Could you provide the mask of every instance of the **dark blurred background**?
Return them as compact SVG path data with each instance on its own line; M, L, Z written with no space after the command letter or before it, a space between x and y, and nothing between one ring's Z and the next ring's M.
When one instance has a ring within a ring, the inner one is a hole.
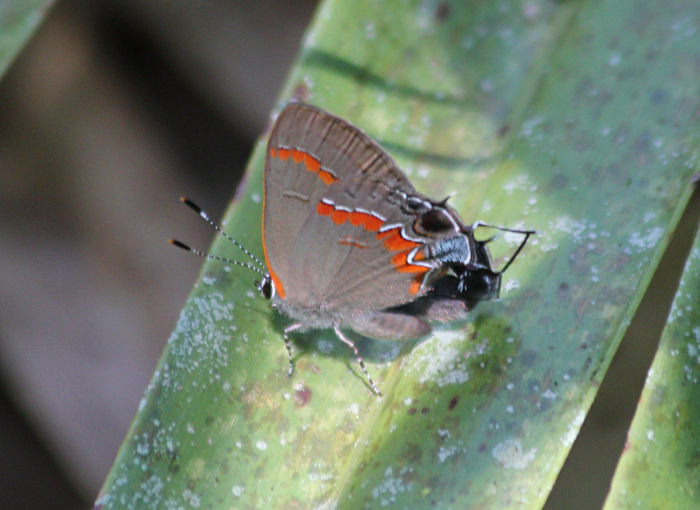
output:
M202 262L168 245L167 239L174 235L206 248L211 240L211 231L177 200L184 193L200 203L217 219L232 196L256 137L262 132L316 4L315 0L237 2L217 0L178 2L155 0L58 1L0 83L0 481L0 508L84 508L90 505L106 475Z
M89 506L106 475L202 262L167 245L168 237L177 236L205 248L212 237L207 227L179 203L178 196L188 194L218 219L233 194L254 140L262 132L315 5L315 0L238 2L215 0L182 2L121 0L59 1L0 84L0 415L0 508L78 509ZM555 489L548 508L596 508L604 495L659 334L698 215L697 193L692 214L686 216L681 240L664 264L669 267L642 316L656 317L657 327L635 322L611 369L619 378L606 381L581 438L560 479L576 486ZM606 468L601 466L601 456L611 456Z

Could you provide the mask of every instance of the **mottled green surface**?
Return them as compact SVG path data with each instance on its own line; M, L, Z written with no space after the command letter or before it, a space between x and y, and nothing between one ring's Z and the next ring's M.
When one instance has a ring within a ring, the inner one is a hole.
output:
M502 300L479 305L468 321L443 328L404 355L392 342L360 342L370 370L385 396L379 400L367 389L350 353L330 332L296 336L297 370L289 380L280 329L286 324L253 290L254 275L216 263L208 263L180 319L97 503L105 508L537 508L542 505L576 435L611 358L689 196L691 175L697 171L700 128L700 4L695 0L602 1L444 2L416 1L327 1L319 10L283 92L280 107L291 95L325 108L358 124L393 154L420 190L437 198L456 192L451 202L466 220L536 228L539 233L504 277ZM249 172L226 219L227 230L260 253L261 180L264 136L251 159ZM238 257L235 248L218 239L212 251ZM503 247L513 249L517 240L506 235Z
M0 76L3 75L15 57L39 25L44 16L47 9L54 2L50 0L0 0Z
M643 393L629 433L625 450L620 460L606 504L605 509L629 509L660 510L672 508L677 510L696 509L700 506L700 232L698 232L678 290L654 361L648 373Z

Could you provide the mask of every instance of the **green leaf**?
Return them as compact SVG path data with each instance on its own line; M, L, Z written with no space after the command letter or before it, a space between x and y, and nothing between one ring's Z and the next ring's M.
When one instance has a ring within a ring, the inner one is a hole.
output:
M12 0L5 0L0 3L0 76L3 75L23 46L38 27L48 8L53 2L49 0L32 0L28 1Z
M322 107L355 123L389 149L420 190L439 199L455 191L452 203L468 224L477 219L506 226L536 228L539 233L504 277L501 301L480 304L467 322L451 324L414 346L366 340L357 343L385 397L377 398L367 388L350 351L328 331L295 335L296 371L289 380L281 332L285 322L254 291L254 275L220 263L207 263L184 310L97 502L102 508L378 508L538 508L543 504L590 405L608 365L691 193L690 179L697 166L700 129L699 32L700 5L696 0L560 2L537 0L521 2L333 1L322 3L283 92L280 105L293 96ZM227 231L260 253L261 184L265 135L251 158L248 175L226 217ZM230 243L218 238L211 251L222 256L243 258ZM518 241L506 235L504 247L512 250Z
M628 437L626 446L617 468L606 504L605 509L650 508L696 509L700 498L700 306L700 230L696 237L655 358L648 373L645 385Z

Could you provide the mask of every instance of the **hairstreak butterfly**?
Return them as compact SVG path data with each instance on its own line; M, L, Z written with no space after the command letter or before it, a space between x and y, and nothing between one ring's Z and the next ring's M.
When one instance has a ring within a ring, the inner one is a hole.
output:
M502 273L509 267L534 231L494 227L480 223L467 226L445 200L435 201L418 192L389 155L359 128L319 108L301 103L290 103L279 115L270 133L265 162L262 226L264 264L228 235L203 211L187 199L181 199L213 227L246 253L255 264L225 259L196 250L179 241L171 240L176 246L206 257L247 267L262 274L258 289L274 308L294 321L282 331L289 358L289 376L294 371L290 333L319 329L333 329L338 338L352 349L363 373L375 393L381 394L370 376L354 343L342 330L348 330L375 339L409 340L428 335L432 324L452 321L461 318L480 301L498 298ZM476 240L475 231L480 225L524 235L522 242L500 271L494 270L486 241Z

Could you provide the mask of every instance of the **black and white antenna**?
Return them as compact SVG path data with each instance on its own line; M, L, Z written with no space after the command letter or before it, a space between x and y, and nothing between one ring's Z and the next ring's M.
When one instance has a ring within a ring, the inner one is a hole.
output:
M207 252L193 248L181 241L174 239L169 239L170 243L177 247L206 259L235 265L249 269L263 276L266 274L265 267L261 260L253 254L243 245L224 231L220 224L211 219L211 217L195 203L185 197L181 197L180 201L195 212L216 232L225 238L238 248L252 260L255 264L250 262L235 260L211 254Z
M488 224L477 221L472 225L472 229L475 230L480 227L496 229L501 231L524 235L524 237L521 243L502 269L494 274L503 274L513 262L528 241L529 237L536 234L536 230L526 230L514 229L498 226ZM492 241L493 237L492 237L484 242Z

